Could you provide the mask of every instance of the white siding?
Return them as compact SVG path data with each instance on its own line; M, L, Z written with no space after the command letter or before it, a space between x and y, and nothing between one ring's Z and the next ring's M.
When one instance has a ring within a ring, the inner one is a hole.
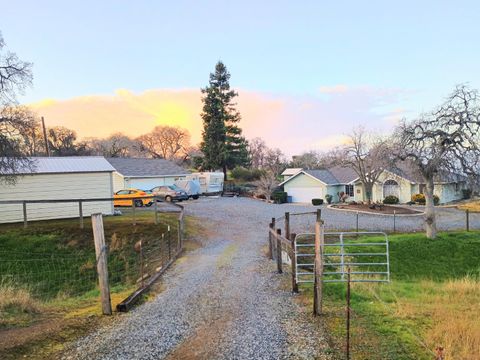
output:
M118 173L114 171L113 176L113 191L114 193L118 192L118 191L126 188L125 186L124 177Z
M133 188L145 190L149 190L157 186L166 185L173 185L176 180L184 178L185 177L173 176L164 176L166 177L143 178L131 178L125 177L125 188Z
M323 198L327 191L327 186L309 176L302 173L298 175L294 178L288 182L284 184L284 190L288 196L292 196L292 202L299 202L306 203L311 202L311 199L316 198Z
M106 171L101 173L77 173L55 174L41 174L27 175L20 177L15 185L0 185L0 200L36 200L82 198L108 198L112 196L111 173ZM27 220L38 220L78 217L78 203L49 203L47 204L27 204ZM23 221L23 214L22 205L12 204L14 205L0 205L0 223ZM87 202L83 204L83 216L89 216L93 213L100 212L104 214L113 214L113 202Z

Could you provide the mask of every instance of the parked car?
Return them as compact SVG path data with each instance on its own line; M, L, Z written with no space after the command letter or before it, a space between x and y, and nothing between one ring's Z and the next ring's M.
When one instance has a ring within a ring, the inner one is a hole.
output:
M188 200L189 197L187 193L176 185L166 185L164 186L159 186L152 189L151 190L153 195L157 196L163 199L167 202L176 201Z
M151 206L153 202L152 198L149 198L150 194L142 190L136 189L124 189L119 191L114 194L114 206L132 206L132 199L136 199L133 200L136 207Z

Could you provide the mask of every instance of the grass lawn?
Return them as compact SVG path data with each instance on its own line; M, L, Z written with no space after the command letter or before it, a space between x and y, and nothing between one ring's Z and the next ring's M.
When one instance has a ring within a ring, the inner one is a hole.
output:
M459 205L458 208L463 210L467 210L467 209L472 212L480 212L480 200L475 200Z
M433 359L433 352L437 346L445 347L446 359L480 359L480 232L452 232L439 234L437 240L429 240L422 234L403 234L390 236L391 284L352 284L352 335L353 359ZM345 296L346 286L342 284L324 284L325 295L324 310L325 323L332 336L332 341L340 359L344 350L345 322ZM311 306L311 287L304 286L303 290L308 298L308 306Z
M54 309L76 308L82 304L98 303L99 292L97 287L96 262L91 221L86 217L84 230L79 228L78 219L43 221L29 223L28 228L23 230L23 224L5 224L0 226L0 329L29 325L45 312L50 312ZM160 225L155 225L152 211L138 211L136 215L137 224L132 226L132 217L128 215L104 217L105 236L109 251L109 280L113 294L114 306L126 297L132 289L138 286L137 280L140 276L140 258L134 247L135 243L142 239L144 254L144 267L150 268L160 266L168 255L168 241L169 236L173 250L177 239L177 214L160 214ZM170 225L171 232L167 233Z

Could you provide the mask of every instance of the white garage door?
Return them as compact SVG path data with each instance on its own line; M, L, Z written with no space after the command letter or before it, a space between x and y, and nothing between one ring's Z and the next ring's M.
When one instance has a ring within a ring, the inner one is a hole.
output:
M289 188L288 191L288 196L292 196L292 202L307 203L311 203L312 198L322 198L323 200L323 193L322 188L312 187L297 187L293 188Z

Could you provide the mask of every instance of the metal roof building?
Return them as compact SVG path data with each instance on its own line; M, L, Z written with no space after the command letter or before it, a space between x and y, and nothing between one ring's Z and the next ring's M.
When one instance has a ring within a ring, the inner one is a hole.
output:
M17 172L15 184L2 183L0 187L0 201L11 200L41 200L111 198L113 193L113 173L115 169L102 157L36 157L29 158L30 166L23 166ZM79 207L78 203L45 203L27 204L27 216L29 220L40 220L79 217ZM23 220L23 204L0 204L0 223L11 222L18 222ZM109 201L101 202L87 202L83 204L83 216L89 216L93 213L113 214L113 203ZM11 173L0 173L0 178Z
M133 158L107 158L108 162L116 169L113 177L114 191L116 192L122 189L133 188L148 190L160 185L172 185L177 180L185 178L190 172L172 161L161 159Z

